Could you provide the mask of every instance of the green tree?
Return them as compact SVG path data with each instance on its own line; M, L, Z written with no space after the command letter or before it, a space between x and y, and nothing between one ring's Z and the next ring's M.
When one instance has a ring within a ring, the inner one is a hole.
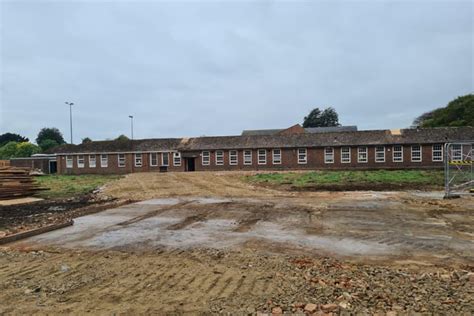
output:
M16 142L28 142L29 140L29 139L18 134L12 133L6 132L8 133L1 134L0 137L0 147L1 147L9 142L13 141Z
M29 142L21 142L16 145L16 150L15 157L29 157L40 152L41 151L40 147L36 145Z
M304 117L303 128L313 127L324 127L339 126L338 114L334 108L329 107L322 111L318 108L314 108L309 114L308 116Z
M82 139L82 144L91 143L92 141L92 139L88 137L86 137Z
M56 128L42 128L38 134L37 138L36 139L36 143L41 146L40 144L44 142L46 140L53 140L58 144L64 144L65 142L62 133Z
M50 139L46 139L40 143L39 142L39 146L43 152L44 152L59 145L56 140Z
M4 145L5 146L0 147L0 159L9 159L15 157L16 152L17 148L17 142L11 141Z
M130 140L127 136L122 134L122 135L119 136L114 140L119 141L128 141Z
M474 94L470 94L456 98L448 103L446 107L439 108L423 114L415 119L413 123L413 127L436 127L459 126L474 126Z

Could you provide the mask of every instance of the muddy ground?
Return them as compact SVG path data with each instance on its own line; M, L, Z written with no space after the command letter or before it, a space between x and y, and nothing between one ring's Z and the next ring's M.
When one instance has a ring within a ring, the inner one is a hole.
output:
M472 197L443 201L441 192L296 192L254 186L242 181L239 173L171 174L134 174L106 186L102 193L110 198L139 200L143 201L76 219L74 226L8 245L0 251L0 313L32 314L85 313L103 314L120 313L128 314L177 312L206 313L212 312L249 313L265 312L328 313L342 314L353 313L391 315L420 312L438 314L473 314L474 257L474 203Z

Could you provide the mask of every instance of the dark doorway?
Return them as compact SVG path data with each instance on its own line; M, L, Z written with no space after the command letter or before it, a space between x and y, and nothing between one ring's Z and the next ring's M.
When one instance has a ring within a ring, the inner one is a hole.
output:
M49 172L50 174L54 174L57 173L57 161L49 161Z
M186 171L195 171L195 158L186 158Z

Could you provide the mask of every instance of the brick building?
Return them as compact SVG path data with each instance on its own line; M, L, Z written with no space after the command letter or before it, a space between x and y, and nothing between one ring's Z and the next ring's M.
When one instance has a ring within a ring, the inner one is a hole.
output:
M474 140L474 127L464 127L388 130L371 130L365 131L349 130L322 132L309 132L294 126L274 133L252 133L248 135L186 138L129 140L125 141L99 141L77 145L63 145L56 148L58 174L74 174L99 173L118 174L153 171L268 170L366 169L443 168L444 143ZM473 149L465 147L454 149L461 152Z

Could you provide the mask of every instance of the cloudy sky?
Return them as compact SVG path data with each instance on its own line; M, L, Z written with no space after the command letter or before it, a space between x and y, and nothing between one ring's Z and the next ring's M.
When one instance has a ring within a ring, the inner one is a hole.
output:
M299 123L313 107L335 106L342 124L358 125L360 129L377 129L407 127L417 115L445 104L454 98L473 91L473 3L469 1L283 1L236 1L232 2L198 1L179 2L173 1L0 1L0 76L0 132L16 132L34 139L39 129L46 126L59 128L69 140L69 110L64 101L74 102L74 141L84 138L104 139L130 133L128 114L135 115L135 138L239 134L242 129L279 128Z

